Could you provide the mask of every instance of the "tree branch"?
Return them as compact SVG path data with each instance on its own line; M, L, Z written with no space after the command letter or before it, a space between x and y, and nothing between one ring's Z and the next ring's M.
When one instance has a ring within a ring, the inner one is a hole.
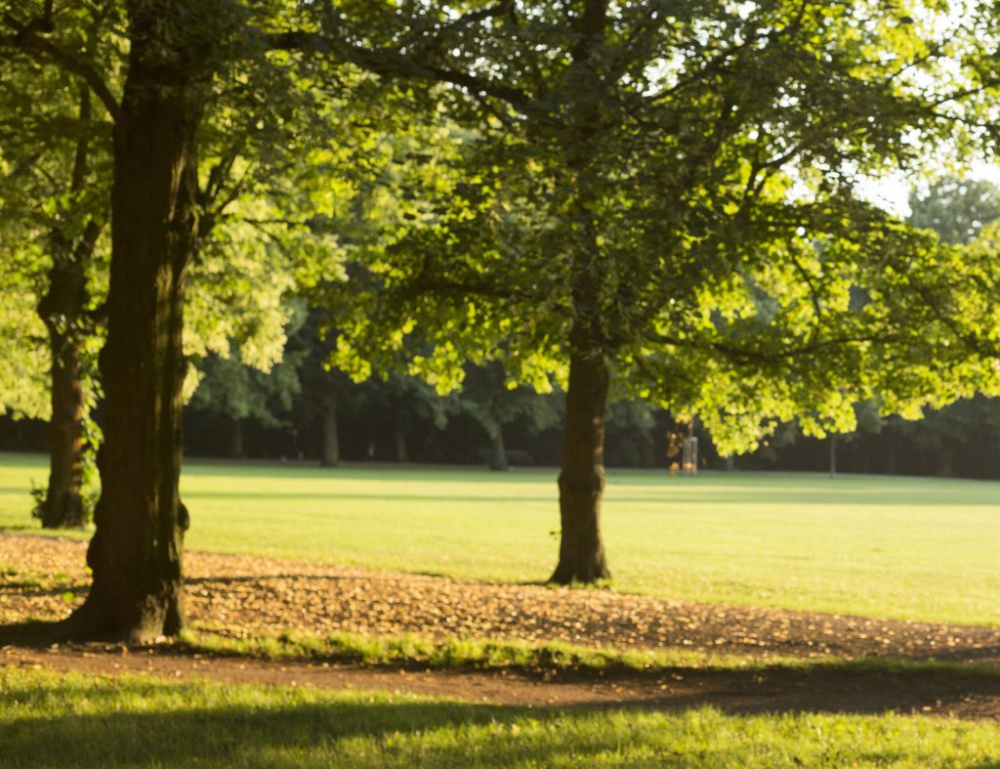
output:
M52 31L51 23L47 24L36 23L37 19L24 25L8 13L1 17L4 25L15 33L13 35L0 37L0 47L12 47L38 59L56 64L64 70L83 79L102 103L113 120L117 121L120 115L120 104L98 72L86 62L39 36L39 33Z
M523 114L538 111L529 95L524 91L489 79L427 63L421 62L394 49L385 48L369 49L341 40L331 39L321 34L296 31L267 35L267 44L270 49L309 52L330 55L379 76L390 76L453 84L475 95L486 95L506 102Z

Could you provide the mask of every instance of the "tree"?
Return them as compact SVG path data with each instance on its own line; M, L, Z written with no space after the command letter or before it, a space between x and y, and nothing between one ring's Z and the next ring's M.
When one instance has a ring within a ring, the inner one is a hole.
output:
M910 213L908 220L913 226L933 230L943 242L951 244L967 244L976 239L986 225L1000 218L1000 188L988 181L979 179L968 179L944 178L931 183L926 191L912 191L909 197Z
M297 368L300 363L294 355L285 357L267 372L241 363L238 353L228 358L213 354L201 362L199 369L202 376L189 404L195 411L211 411L226 416L231 424L231 456L246 457L242 428L244 420L252 419L267 427L280 427L288 424L282 415L290 410L293 399L301 390Z
M25 223L25 237L8 240L5 261L35 285L37 312L48 333L49 407L29 414L50 418L50 480L36 510L45 527L80 526L92 512L81 504L82 438L86 432L92 453L100 432L86 415L98 395L96 360L102 342L107 269L106 223L110 216L111 127L104 114L94 111L92 90L77 77L82 68L103 87L105 100L116 83L112 74L124 56L113 27L118 13L114 3L99 3L58 12L59 45L34 36L47 22L41 15L25 26L8 16L7 25L16 28L18 44L3 69L7 84L0 107L9 172L4 175L3 214ZM194 294L189 304L185 353L202 357L213 351L229 354L232 339L238 337L240 356L265 369L281 351L286 313L278 304L293 281L287 259L275 259L273 244L279 227L286 242L295 229L288 203L298 196L283 194L283 220L249 227L246 220L271 213L261 202L269 165L259 159L249 167L239 155L252 145L259 156L267 154L259 147L282 145L267 114L274 106L261 107L254 91L265 84L246 82L212 95L211 121L202 121L201 132L209 167L206 181L198 191L200 256L192 268ZM39 69L33 56L58 60L66 67ZM311 242L307 252L319 251Z
M561 410L551 397L545 397L529 387L515 386L507 378L502 366L496 361L486 365L466 367L461 389L453 398L449 409L462 413L467 413L483 428L490 442L489 469L496 471L508 470L507 450L504 438L504 427L520 418L527 418L533 433L559 424L562 417Z
M3 154L10 160L0 182L2 216L25 223L24 238L6 243L4 261L26 275L35 288L37 314L46 329L47 349L37 353L49 361L48 406L31 415L50 419L50 479L35 511L46 528L82 526L89 516L82 497L84 422L95 395L92 379L96 363L100 297L95 297L93 288L106 264L106 222L108 214L110 130L106 120L94 113L92 91L64 70L39 70L30 57L22 53L5 58L0 76L7 82L0 99L0 129L5 135ZM103 72L114 57L114 45L108 42L106 10L95 5L68 11L75 24L73 43L84 66ZM87 431L93 436L96 430L91 422Z
M996 222L1000 217L1000 189L988 180L944 178L931 183L925 191L911 193L909 200L911 213L908 221L914 226L933 230L943 243L968 247L974 252L990 252L995 248ZM1000 400L978 396L964 399L924 414L918 421L893 419L887 422L888 434L901 436L921 449L930 451L938 456L933 472L947 477L955 473L955 457L977 432L986 430L986 445L996 444L995 427L1000 420Z
M417 194L430 200L406 237L368 257L379 288L345 308L339 363L358 372L409 349L416 367L445 388L460 378L460 361L500 358L517 381L564 384L568 396L560 481L560 558L551 579L556 583L591 582L609 576L600 530L606 405L613 378L626 390L680 414L698 413L723 449L751 447L777 423L799 414L806 430L850 429L854 402L880 395L885 411L904 409L970 387L976 371L991 382L982 359L964 349L942 368L934 341L952 332L936 310L955 296L933 264L934 239L908 230L854 194L858 175L919 161L914 135L932 142L944 132L953 88L939 94L932 68L949 47L931 39L930 18L877 2L714 4L678 7L582 0L569 3L501 4L461 20L427 11L421 22L446 40L423 69L409 72L464 88L477 131L458 147L436 148L422 170L441 168L438 188Z
M180 423L186 367L182 335L187 276L198 250L198 239L218 208L207 205L222 186L217 182L239 159L238 154L220 158L220 174L209 172L205 190L199 190L199 133L223 75L246 91L252 89L233 62L254 61L257 71L269 69L262 53L265 36L243 4L221 0L193 5L165 0L137 0L97 3L121 21L129 45L120 92L81 56L74 18L48 3L25 2L6 3L0 48L22 52L43 65L59 66L87 86L113 123L110 278L106 305L107 341L98 359L106 406L105 440L98 457L103 490L95 512L96 532L87 551L94 582L86 602L69 620L65 629L71 635L140 638L176 633L183 624L181 553L189 516L179 497ZM259 105L275 104L257 94Z

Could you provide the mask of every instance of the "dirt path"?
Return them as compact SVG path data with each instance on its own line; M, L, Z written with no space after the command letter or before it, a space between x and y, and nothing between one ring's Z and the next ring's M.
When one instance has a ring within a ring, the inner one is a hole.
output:
M319 635L338 630L386 634L411 632L438 637L455 636L532 640L557 639L589 646L706 650L710 652L807 657L932 659L1000 665L1000 629L927 624L750 608L682 603L601 591L556 590L534 585L493 585L266 559L191 552L187 556L189 612L193 626L232 636L272 635L289 628ZM225 681L341 688L374 688L508 704L554 706L684 708L706 703L732 712L778 711L899 712L1000 720L1000 677L949 673L865 672L832 668L808 672L778 666L760 672L680 669L652 674L584 675L569 673L398 670L315 663L276 663L183 653L169 645L132 649L100 645L39 648L7 640L0 643L0 665L107 673L128 672L178 678L203 677ZM86 593L82 542L0 534L0 624L63 617Z

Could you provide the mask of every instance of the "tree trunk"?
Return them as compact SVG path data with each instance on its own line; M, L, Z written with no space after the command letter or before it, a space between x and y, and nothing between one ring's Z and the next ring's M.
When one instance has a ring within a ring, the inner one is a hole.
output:
M53 265L49 273L48 289L38 306L38 314L46 326L51 357L50 380L51 415L49 429L50 471L45 500L40 507L43 528L81 527L86 521L81 496L82 467L83 401L81 350L77 321L87 302L83 264L75 258L74 247L58 234L52 233Z
M837 471L837 436L832 434L829 437L829 478L835 478Z
M190 65L191 51L170 49L184 39L184 30L172 29L173 39L158 40L159 31L172 28L160 16L167 11L179 27L184 20L171 2L135 4L130 8L131 46L122 106L114 131L114 172L112 202L112 257L108 301L108 338L99 360L106 399L105 440L97 458L103 490L95 512L96 531L86 557L93 574L93 585L84 604L66 621L71 637L140 640L179 633L183 625L182 586L182 547L189 516L180 499L182 385L185 373L182 338L185 273L195 248L197 170L195 136L202 105L201 88L185 67Z
M53 229L49 239L52 257L46 293L39 302L37 312L46 327L51 360L50 377L51 416L49 430L50 472L46 495L40 509L43 528L61 528L82 527L88 518L81 498L84 397L82 382L82 336L81 319L89 300L85 266L91 262L103 226L98 220L91 218L84 226L82 232L74 239L58 228ZM80 138L75 149L70 188L71 193L80 193L88 182L89 138ZM88 88L82 88L79 114L80 122L89 121L91 116L90 94Z
M246 457L245 443L244 439L243 424L242 420L238 418L232 418L231 433L231 455L236 458L242 458Z
M81 494L82 475L83 391L81 380L81 351L79 342L68 335L54 334L50 331L49 340L52 357L51 380L51 414L49 430L50 472L46 496L41 509L42 528L60 528L83 527L87 521Z
M502 429L499 423L495 422L494 429L490 430L491 449L489 469L498 472L505 471L509 469Z
M943 444L939 451L936 474L940 477L952 477L954 474L954 452L948 447Z
M325 403L323 419L323 449L321 465L325 467L338 467L340 457L337 408L337 403L335 397L331 397Z
M600 173L592 164L600 154L599 126L602 122L602 100L609 97L600 69L591 58L594 50L600 45L608 23L608 0L586 0L574 26L578 38L571 51L572 76L587 85L574 105L567 142L567 164L574 172L573 226L565 246L572 252L571 291L574 318L569 340L570 366L566 403L562 467L559 479L561 528L559 562L549 581L559 584L590 583L610 577L600 533L600 511L605 482L604 458L605 414L610 376L608 357L609 337L603 325L602 289L605 284L607 260L603 258L598 233L605 191L597 181Z
M607 362L599 354L582 351L575 345L570 360L569 386L567 392L562 467L559 478L561 531L559 561L550 581L559 584L569 584L573 582L590 583L610 577L600 533L600 511L605 482L604 455L605 412L610 376Z
M405 464L409 463L410 459L406 439L406 433L407 421L403 404L398 401L393 410L393 436L395 451L395 457L397 462Z

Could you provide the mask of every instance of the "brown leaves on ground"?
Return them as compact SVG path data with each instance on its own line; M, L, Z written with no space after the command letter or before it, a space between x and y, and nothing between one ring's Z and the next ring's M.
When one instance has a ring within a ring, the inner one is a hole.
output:
M338 630L381 635L412 633L436 638L463 637L540 641L558 640L586 646L664 650L677 649L760 655L861 658L873 656L1000 663L1000 628L955 626L830 615L751 607L697 604L595 590L552 589L544 586L472 583L437 577L391 573L252 557L188 552L185 557L188 613L192 627L230 636L275 635L288 629L322 637ZM86 594L88 579L84 569L85 543L29 536L0 535L0 623L63 618Z

